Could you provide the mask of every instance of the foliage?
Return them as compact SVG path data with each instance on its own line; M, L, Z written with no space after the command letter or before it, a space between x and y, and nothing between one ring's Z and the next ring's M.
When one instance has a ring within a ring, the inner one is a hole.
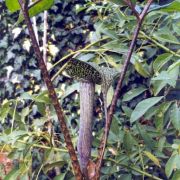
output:
M102 170L101 179L137 179L146 176L150 178L173 179L179 179L180 142L178 138L180 134L179 105L179 96L177 92L179 88L178 82L180 59L179 49L180 45L178 37L179 31L179 0L176 0L169 4L152 6L140 32L132 58L124 82L112 123ZM42 89L41 77L33 56L28 56L29 52L32 54L29 40L26 33L22 31L22 26L14 27L14 41L9 33L8 20L12 26L15 22L11 16L7 13L1 13L3 36L0 43L1 65L0 75L6 78L6 83L2 81L0 117L2 127L0 141L2 151L10 153L9 158L18 159L18 167L14 168L6 178L22 175L34 178L44 174L51 177L55 176L53 171L58 171L53 167L58 167L61 174L55 178L68 179L72 176L71 166L62 135L57 124L57 119L46 91ZM69 1L59 2L58 0L49 12L52 19L48 21L52 31L49 35L49 64L56 62L70 49L75 51L76 58L80 60L94 62L100 65L113 67L119 70L124 62L136 23L136 19L125 5L111 1L100 3L96 3L92 1L77 1L73 2ZM60 100L66 114L67 123L71 131L73 143L77 144L77 135L79 112L78 84L72 81L66 76L60 76L55 81ZM93 141L92 154L93 158L97 157L97 150L103 130L103 122L99 89L97 85L97 98L94 111L95 116L93 132ZM79 48L84 46L87 38L87 27L91 27L91 20L95 18L94 27L88 35L90 46L85 50ZM51 119L54 126L54 135L48 131ZM109 102L112 97L113 89L108 94ZM142 3L137 3L136 9L141 9ZM55 65L52 72L56 72L59 67ZM53 51L58 49L58 53L53 55ZM13 16L17 21L18 14ZM4 5L0 5L1 9L5 9ZM38 19L42 24L41 15Z

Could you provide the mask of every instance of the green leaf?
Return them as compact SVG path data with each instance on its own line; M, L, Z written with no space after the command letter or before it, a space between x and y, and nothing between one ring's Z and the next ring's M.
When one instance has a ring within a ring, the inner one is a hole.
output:
M10 103L8 100L7 102L1 105L0 110L0 120L3 124L4 123L5 119L7 116L10 110L10 105L9 107Z
M165 43L169 42L167 43L179 44L179 43L178 39L174 36L170 30L166 28L162 28L164 29L159 29L159 31L154 33L153 35L156 40L157 38L157 40Z
M159 80L160 81L156 80L158 81L152 81L153 89L153 93L156 97L160 91L167 85L166 82Z
M47 172L55 167L59 167L59 168L63 166L65 163L65 161L56 161L54 162L45 164L43 168L44 172L47 173Z
M170 5L162 9L162 11L169 12L171 12L180 11L180 0L174 0L173 2L169 4Z
M107 0L117 5L123 5L124 3L122 1L118 0Z
M166 136L165 138L164 136L160 138L158 144L158 151L162 152L164 145L166 141Z
M165 64L170 60L171 60L172 56L170 53L165 53L163 54L158 56L153 63L153 68L155 73L159 72L159 71L163 66Z
M120 41L118 40L115 40L108 42L102 46L102 47L111 51L114 52L122 54L126 53L128 51L128 47Z
M125 150L129 153L132 149L135 144L137 144L136 140L135 140L129 131L125 131L124 138L123 139L123 143Z
M134 122L144 115L147 111L149 109L160 101L163 97L164 96L159 96L161 97L155 97L149 98L140 102L141 103L138 103L131 115L130 121L133 122Z
M146 78L150 77L150 73L148 69L143 66L143 63L142 63L137 60L136 59L134 66L137 72L142 76Z
M6 5L10 12L11 10L12 13L17 11L20 10L20 6L18 0L5 0Z
M169 66L168 71L170 71L174 69L175 68L180 66L180 59L176 61L176 62Z
M4 180L12 180L17 179L20 174L20 169L16 168L14 169L8 173L9 174L5 176Z
M150 6L148 13L149 12L157 10L160 10L166 12L171 12L180 11L180 1L179 0L175 0L170 3L161 5L157 5L155 4Z
M113 97L114 91L113 87L111 86L108 91L107 94L107 106L108 108L111 103Z
M155 77L154 77L150 80L154 81L158 81L157 83L157 87L160 87L161 90L166 84L168 84L173 87L175 88L177 79L178 79L179 69L179 67L177 66L174 68L170 70L172 71L163 71ZM161 85L163 86L160 86Z
M176 169L179 162L178 163L179 157L180 155L176 154L173 153L172 155L166 164L165 169L166 176L169 178L171 175L174 169L175 170Z
M61 174L57 176L52 180L64 180L66 175L66 173L61 173Z
M48 91L46 90L42 92L34 97L33 99L35 102L39 102L49 104L51 102L49 98Z
M129 101L133 99L135 97L139 95L145 91L146 89L147 91L147 89L143 87L138 87L140 88L136 88L129 91L123 96L123 100L121 101Z
M155 118L155 125L158 131L163 131L164 123L164 117L166 112L169 108L172 103L173 102L166 102L162 103L158 108L157 106L157 110Z
M179 130L180 132L180 109L177 104L178 103L174 103L171 111L170 116L172 123L175 129Z
M151 138L147 132L147 129L146 131L145 126L143 126L138 123L136 123L137 128L142 138L147 146L152 150L155 148L155 141Z
M180 180L180 170L179 170L175 172L172 178L172 180Z
M35 16L40 13L44 11L44 10L48 10L54 3L54 0L43 0L39 1L38 3L36 3L30 7L29 12L29 16L31 17ZM22 12L20 12L18 19L16 23L17 24L18 24L24 20L24 18Z
M154 164L160 167L161 167L160 164L159 159L156 157L151 153L147 151L143 151L143 152L148 158L154 162Z

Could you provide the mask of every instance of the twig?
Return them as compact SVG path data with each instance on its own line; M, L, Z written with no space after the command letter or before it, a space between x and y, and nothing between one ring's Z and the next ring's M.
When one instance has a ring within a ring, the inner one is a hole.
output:
M73 146L68 128L67 128L63 112L63 110L60 105L54 88L49 75L45 64L42 56L35 36L28 12L28 6L24 4L27 4L22 0L18 0L21 7L22 12L24 16L25 22L26 22L29 33L32 43L39 65L42 75L43 78L47 86L48 90L49 96L55 109L60 125L62 133L63 133L67 148L69 152L70 157L72 162L72 164L76 179L81 180L83 179L82 173L81 172L79 163L76 155L75 150Z
M43 58L46 65L47 65L47 28L48 30L47 16L48 15L46 10L45 12L44 10L44 26L43 30L44 28L43 37Z
M165 51L170 53L177 57L180 57L180 54L177 53L168 48L154 39L151 37L147 35L142 31L140 31L140 34L145 38L152 42L156 45L165 50Z
M100 175L100 171L104 154L105 148L107 141L108 136L112 120L112 119L117 102L122 86L123 81L132 55L133 51L142 23L153 0L148 0L148 1L142 12L139 16L139 19L137 23L137 26L134 32L133 38L130 45L125 62L121 72L121 75L118 81L118 83L115 92L113 96L112 102L108 113L107 122L101 142L99 150L99 155L96 164L96 179L99 179Z
M150 174L146 172L141 170L141 169L131 166L121 163L115 161L114 159L108 158L107 160L111 161L120 166L122 166L128 169L130 169L139 173L143 175L151 178L155 180L162 180L162 179Z

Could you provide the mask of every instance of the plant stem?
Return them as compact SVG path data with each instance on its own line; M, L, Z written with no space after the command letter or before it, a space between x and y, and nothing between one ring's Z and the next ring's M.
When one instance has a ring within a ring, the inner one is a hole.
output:
M142 31L140 31L140 34L145 38L149 40L155 44L156 45L165 50L165 51L170 53L177 57L180 57L180 54L177 53L168 48L154 39L153 38L148 36Z
M63 110L60 105L52 82L48 73L47 67L46 66L42 55L41 54L39 46L36 39L35 34L33 30L32 23L31 23L28 11L28 4L23 2L25 1L23 0L18 0L26 23L32 43L38 62L40 70L41 70L42 76L45 82L48 89L49 96L55 109L60 125L62 133L63 133L66 145L67 148L72 162L72 164L76 179L81 180L83 179L82 173L81 172L80 167L73 144L71 140L70 134L65 121Z
M131 166L121 163L116 162L114 159L108 158L109 159L105 159L111 161L117 164L117 165L125 167L125 168L133 170L143 175L151 178L155 180L162 180L162 179L148 173L144 171L142 171L142 170L135 167Z
M95 89L95 85L94 83L86 82L80 82L80 125L78 143L78 153L80 161L80 164L82 172L85 177L85 179L88 179L88 174L87 165L90 159L91 155L92 137L92 129L93 111L94 97Z
M126 74L127 69L130 62L131 57L134 49L139 32L144 19L150 6L153 1L154 0L148 0L148 1L142 12L139 16L137 24L137 26L135 29L132 41L131 42L127 55L125 62L123 66L119 80L114 94L113 97L109 112L108 113L107 124L104 126L106 127L102 138L99 150L99 154L96 165L96 179L99 179L100 175L100 171L104 154L105 147L106 145L109 132L112 121L112 118L114 113L118 98L119 95L121 90L123 81Z
M51 149L55 151L60 152L68 153L69 152L65 149L62 149L54 147L45 146L45 145L34 144L28 143L24 141L21 140L17 140L17 142L29 145L33 145L31 146L33 147L45 149Z

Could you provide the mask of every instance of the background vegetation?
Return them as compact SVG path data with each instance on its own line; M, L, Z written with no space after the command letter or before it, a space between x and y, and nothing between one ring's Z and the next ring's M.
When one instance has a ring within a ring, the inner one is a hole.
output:
M101 179L170 179L177 180L180 176L180 120L178 84L180 48L179 36L180 32L180 0L156 2L150 7L149 13L146 17L140 32L123 84L112 123L101 173ZM0 1L0 18L1 22L0 49L0 132L1 153L8 153L8 158L13 160L12 170L6 175L2 166L1 170L3 179L14 179L19 176L23 179L67 179L73 179L72 168L55 112L48 97L46 89L41 77L31 45L26 27L23 22L14 26L18 18L18 13L11 14L7 9L4 1ZM62 2L56 0L48 12L48 58L47 65L52 76L60 69L60 65L51 66L64 57L71 58L68 54L76 55L78 60L94 62L100 65L113 67L119 70L123 63L129 47L137 21L128 7L116 0L99 2L76 0L72 1L66 0ZM54 81L60 101L66 116L66 122L70 130L73 143L77 145L77 139L79 120L79 85L65 74L58 76ZM102 103L102 97L99 86L97 86L94 113L92 157L96 158L101 136L103 132L104 122ZM42 47L43 25L43 15L39 14L36 18L40 44ZM116 80L108 93L108 104L110 104L116 84ZM136 9L140 12L145 2L137 1Z

